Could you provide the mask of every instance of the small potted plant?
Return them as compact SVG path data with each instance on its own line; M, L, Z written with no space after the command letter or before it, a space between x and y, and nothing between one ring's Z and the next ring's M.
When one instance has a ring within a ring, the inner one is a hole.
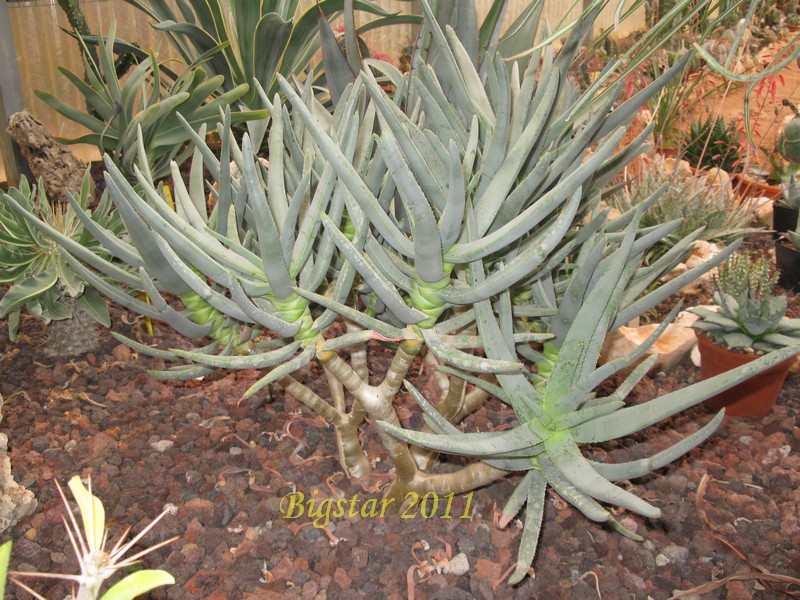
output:
M751 361L768 352L786 346L800 345L800 319L786 318L787 302L786 296L774 296L772 292L777 281L777 273L772 273L768 261L764 256L756 259L745 253L733 257L720 267L718 276L714 278L714 301L717 310L706 307L697 307L690 310L701 317L694 325L701 357L701 372L704 380ZM725 408L728 415L757 417L766 415L772 409L794 359L790 359L707 400L708 405L715 409Z

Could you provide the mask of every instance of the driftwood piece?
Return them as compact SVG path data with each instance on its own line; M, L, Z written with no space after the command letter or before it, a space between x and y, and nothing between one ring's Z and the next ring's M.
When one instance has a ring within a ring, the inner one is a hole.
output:
M34 177L42 179L50 202L67 202L66 191L79 193L86 168L86 164L73 155L65 145L59 143L45 131L44 125L26 110L10 115L7 132L20 148L21 153L26 160Z

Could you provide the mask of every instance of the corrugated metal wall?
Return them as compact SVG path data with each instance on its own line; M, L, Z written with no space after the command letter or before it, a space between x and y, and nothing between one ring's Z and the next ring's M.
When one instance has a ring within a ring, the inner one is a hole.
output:
M34 90L41 89L52 93L72 105L81 106L82 98L58 71L60 65L76 73L83 73L80 57L74 40L60 28L69 28L66 19L54 0L11 1L8 5L26 103L29 110L44 122L49 131L56 135L70 137L78 135L82 132L74 123L65 121L34 95ZM168 60L172 55L163 35L153 30L141 13L121 0L84 0L81 5L93 32L106 32L116 17L118 37L138 42L141 47L156 49L161 60ZM413 30L408 26L372 31L367 36L367 40L374 52L380 52L393 59L397 58L402 48L412 42ZM552 26L566 16L573 17L580 13L580 2L574 4L572 0L546 0L545 17ZM529 3L525 0L511 0L506 22L510 23ZM391 11L408 10L409 3L396 0L377 0L380 5ZM597 23L601 28L613 23L613 6L610 6ZM477 0L481 18L489 9L492 0ZM643 21L643 16L627 24L623 35ZM313 6L313 0L302 0L301 9Z

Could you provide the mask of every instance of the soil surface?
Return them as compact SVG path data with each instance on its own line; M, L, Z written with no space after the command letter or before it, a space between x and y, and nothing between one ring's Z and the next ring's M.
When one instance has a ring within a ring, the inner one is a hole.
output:
M332 518L326 530L312 526L307 515L293 520L281 517L281 499L293 491L308 497L357 499L357 506L380 496L339 475L332 433L277 387L240 403L241 393L259 377L257 371L217 372L201 381L171 382L149 377L145 369L164 366L157 360L138 355L103 331L97 350L68 361L45 356L41 325L26 319L16 344L0 331L0 392L6 397L2 426L10 439L14 478L33 491L40 502L36 513L2 536L14 540L13 569L74 573L78 567L60 520L65 512L55 486L76 474L91 478L94 493L104 501L113 538L127 527L138 533L166 507L171 510L139 546L177 536L176 540L142 560L146 568L164 568L174 575L177 584L152 592L150 597L175 599L366 598L466 599L470 598L667 599L677 591L705 585L703 598L779 598L786 584L768 582L769 574L800 578L800 377L787 382L772 413L763 419L726 418L718 433L686 457L629 486L633 491L663 509L663 518L651 521L620 511L620 522L646 539L639 544L588 520L551 491L533 576L514 588L500 581L516 557L521 530L518 520L502 531L493 525L494 510L505 503L516 477L452 500L451 519L445 519L446 497L409 512L416 517L403 519L397 514ZM614 461L648 456L708 421L713 413L701 405L618 443L586 449L588 455ZM698 380L700 371L687 359L671 372L646 378L632 394L638 403ZM419 563L447 565L449 555L465 554L470 568L462 575L432 573L421 582ZM500 404L491 403L471 418L472 430L508 419ZM60 600L69 593L68 584L27 580L45 597ZM185 345L172 332L157 329L155 337L143 339L164 348ZM115 327L127 335L136 335L141 322L129 326L132 316L114 312ZM373 455L383 456L371 426L364 433ZM386 362L386 354L376 348L371 366L378 373ZM321 374L311 367L301 377L316 388ZM698 509L698 488L706 475L709 479ZM13 588L9 597L30 597Z

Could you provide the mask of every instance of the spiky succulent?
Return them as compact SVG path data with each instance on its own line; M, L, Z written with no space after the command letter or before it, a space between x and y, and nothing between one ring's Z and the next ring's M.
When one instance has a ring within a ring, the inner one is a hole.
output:
M642 225L650 227L680 219L681 226L659 242L647 260L657 259L677 242L701 228L700 238L710 242L730 242L756 230L748 228L753 215L741 206L734 206L725 190L711 185L704 174L685 176L675 171L670 172L663 160L656 159L643 165L637 175L628 182L627 187L609 198L608 204L620 210L629 210L649 198L663 186L667 187L656 203L642 215Z
M187 65L203 63L210 74L221 77L223 89L228 92L244 84L251 88L240 100L247 107L258 109L266 107L253 84L257 81L270 99L277 90L276 75L302 74L318 53L323 35L317 27L318 18L339 17L344 5L375 17L357 29L364 32L382 26L403 23L418 23L420 18L412 15L398 15L388 12L377 3L366 0L322 0L311 5L294 0L271 0L230 2L223 0L189 0L180 3L178 13L171 5L160 0L124 0L151 18L173 48ZM321 84L327 86L323 70Z
M788 240L796 249L800 250L800 220L796 231L788 231L785 235Z
M109 155L130 181L136 181L133 166L138 155L137 132L142 131L141 141L154 176L159 179L169 174L171 161L183 162L192 151L184 146L190 137L177 118L178 113L195 128L216 122L220 108L234 104L250 89L246 83L220 93L225 80L221 74L208 78L202 68L193 67L171 82L167 81L161 72L162 66L153 52L148 55L121 81L114 62L116 24L112 23L107 37L100 39L96 53L90 52L82 39L84 65L87 81L60 66L59 71L85 96L91 114L71 106L49 93L39 90L37 96L62 115L88 129L89 133L73 139L60 139L66 143L87 143L97 146L101 153ZM233 123L265 118L264 111L235 111L232 117ZM97 54L98 64L91 59Z

